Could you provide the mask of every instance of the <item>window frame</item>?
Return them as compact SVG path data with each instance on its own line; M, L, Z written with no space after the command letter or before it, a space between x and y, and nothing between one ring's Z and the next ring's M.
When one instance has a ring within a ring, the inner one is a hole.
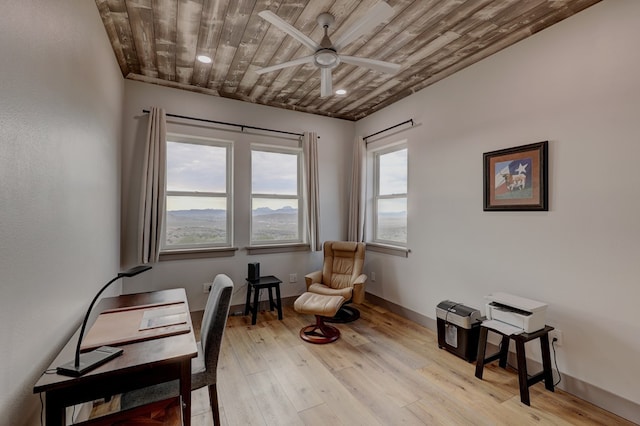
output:
M162 229L162 237L160 247L160 254L183 253L191 253L203 252L211 250L229 249L233 247L234 239L234 193L233 189L234 141L213 137L205 137L188 135L177 133L167 133L165 144L172 143L178 143L218 147L225 148L225 161L226 165L225 176L225 192L193 191L168 191L167 173L165 173L165 198L164 217ZM209 243L174 245L167 245L166 239L167 235L166 229L167 219L167 204L168 198L174 196L183 197L201 197L226 198L226 241L219 243ZM165 166L166 169L169 159L168 152L167 151Z
M406 249L408 245L409 225L408 205L409 197L409 160L408 145L406 140L385 144L377 148L371 149L370 152L373 167L372 179L373 177L372 194L372 214L371 216L372 222L370 243L391 247L398 247ZM402 199L403 197L406 201L407 205L406 230L407 239L403 242L399 241L382 239L378 237L378 223L379 219L378 208L378 200L385 200ZM407 149L407 161L406 165L407 187L405 193L399 193L380 195L380 157L384 155L399 151Z
M254 247L266 247L289 246L301 245L306 243L305 220L304 222L305 199L304 186L303 151L301 147L295 147L276 145L261 143L251 143L249 149L250 164L249 171L249 236L249 248ZM253 202L254 198L273 199L277 200L284 199L298 200L298 210L297 214L298 228L298 239L280 240L253 240ZM296 155L297 161L297 174L296 195L272 194L254 193L252 185L253 181L253 151L258 151L275 153L292 155Z

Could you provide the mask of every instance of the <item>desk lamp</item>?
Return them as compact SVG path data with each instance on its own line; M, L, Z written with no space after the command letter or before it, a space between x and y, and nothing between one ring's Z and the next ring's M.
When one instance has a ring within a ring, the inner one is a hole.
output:
M115 281L123 277L132 277L153 268L148 265L139 265L118 274L100 289L90 304L83 321L78 340L74 360L57 367L57 373L64 375L76 377L80 376L93 369L122 354L124 349L106 346L103 346L87 353L80 354L80 350L81 344L87 323L92 309L99 296Z

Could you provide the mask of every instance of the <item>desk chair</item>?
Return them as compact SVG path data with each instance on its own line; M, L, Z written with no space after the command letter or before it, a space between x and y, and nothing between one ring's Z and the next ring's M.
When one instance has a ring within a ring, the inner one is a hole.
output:
M223 274L218 274L214 279L204 312L201 331L201 340L198 344L198 356L192 360L192 380L191 387L193 391L208 385L209 396L214 425L220 425L220 419L217 392L217 366L221 343L228 315L233 287L233 282L229 277ZM122 394L121 405L122 410L160 400L179 394L178 380L165 383Z

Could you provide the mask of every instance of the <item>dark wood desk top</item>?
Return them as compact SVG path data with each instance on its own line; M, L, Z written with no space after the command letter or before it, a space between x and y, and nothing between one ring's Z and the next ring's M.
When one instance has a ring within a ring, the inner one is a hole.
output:
M116 376L142 370L152 365L160 365L197 357L197 347L190 318L187 314L187 320L191 329L189 333L175 335L123 345L124 353L120 356L93 370L80 377L68 377L54 373L50 374L44 373L35 385L33 391L37 393L74 386L80 383L86 384L99 381L112 376ZM186 293L184 289L171 289L144 293L140 293L104 298L94 307L89 324L93 324L99 313L105 310L131 306L161 303L173 301L183 301L187 303ZM50 366L50 370L72 359L74 355L78 332L76 332Z

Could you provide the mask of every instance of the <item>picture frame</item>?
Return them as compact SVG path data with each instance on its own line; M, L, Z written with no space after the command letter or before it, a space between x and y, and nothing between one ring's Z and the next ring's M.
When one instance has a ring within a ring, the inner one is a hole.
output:
M483 158L483 165L484 211L548 211L548 141L536 143L484 153Z

